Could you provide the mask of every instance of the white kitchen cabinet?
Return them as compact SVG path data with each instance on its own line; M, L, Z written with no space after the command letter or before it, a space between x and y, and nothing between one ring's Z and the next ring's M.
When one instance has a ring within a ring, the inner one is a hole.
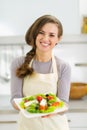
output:
M1 112L0 115L0 130L17 130L17 124L18 114L16 113L12 114L14 113L7 112L3 112L5 113Z
M58 44L58 45L54 50L54 54L58 57L69 63L71 67L71 73L72 71L71 78L71 82L82 82L87 83L87 56L86 58L87 52L87 45L83 40L83 43L78 42L80 43L77 42L79 41L74 42L72 41L73 43L70 42L70 44Z
M17 123L14 121L3 121L5 122L0 122L0 130L17 130Z
M87 113L85 112L75 112L77 113L73 112L72 113L68 113L68 120L70 128L70 130L87 130Z
M87 130L87 128L71 128L70 126L70 130Z
M75 111L77 112L70 112L67 114L68 118L69 126L70 126L70 130L87 130L87 113L85 112L79 112ZM2 113L1 111L0 116L0 130L17 130L17 123L18 117L18 113L4 112Z

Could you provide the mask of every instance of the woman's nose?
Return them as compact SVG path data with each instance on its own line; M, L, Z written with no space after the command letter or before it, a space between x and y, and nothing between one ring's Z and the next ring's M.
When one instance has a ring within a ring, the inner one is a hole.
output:
M43 39L47 41L48 39L49 41L49 36L48 35L44 35Z

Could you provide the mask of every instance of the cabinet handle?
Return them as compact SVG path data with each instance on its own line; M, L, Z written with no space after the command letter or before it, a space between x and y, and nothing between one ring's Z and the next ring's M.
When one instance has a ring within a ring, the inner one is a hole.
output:
M75 66L82 67L87 67L87 63L75 63Z
M0 124L5 123L17 123L17 121L0 121Z
M68 122L71 122L70 118L69 120L68 118Z

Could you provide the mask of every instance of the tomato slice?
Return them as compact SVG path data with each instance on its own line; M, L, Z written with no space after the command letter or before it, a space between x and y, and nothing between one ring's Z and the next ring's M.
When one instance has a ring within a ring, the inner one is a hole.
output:
M52 106L58 107L60 104L61 103L57 101L57 102L52 103Z
M41 110L46 110L47 108L47 106L44 106L40 105L39 108Z
M37 96L36 98L39 102L43 99L42 96Z
M46 99L50 100L54 99L54 97L50 95L46 97L48 98Z

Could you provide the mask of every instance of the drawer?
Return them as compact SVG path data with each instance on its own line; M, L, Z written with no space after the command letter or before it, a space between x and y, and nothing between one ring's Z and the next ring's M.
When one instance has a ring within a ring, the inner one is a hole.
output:
M87 113L71 113L67 114L68 118L69 126L72 127L83 128L87 128Z
M5 112L7 113L3 112L5 113L0 113L0 122L16 122L18 119L18 112L17 114L15 113L16 114L9 113Z
M87 128L70 128L70 130L87 130Z
M17 122L15 121L0 121L0 130L17 130Z

